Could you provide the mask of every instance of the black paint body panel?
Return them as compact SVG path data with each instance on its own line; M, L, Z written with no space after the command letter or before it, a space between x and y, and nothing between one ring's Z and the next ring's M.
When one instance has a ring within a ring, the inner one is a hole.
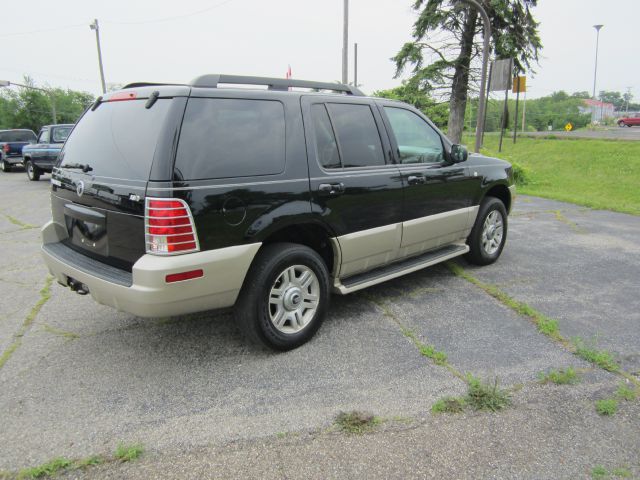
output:
M154 86L139 89L141 97L159 90L161 98L173 98L171 107L162 126L148 181L100 177L74 169L53 169L52 206L54 220L66 226L70 236L65 242L77 251L119 268L128 269L145 253L144 222L144 196L184 199L191 209L202 251L264 241L272 234L288 226L312 224L322 227L329 236L338 236L479 204L486 192L495 185L512 185L509 163L472 154L466 162L454 164L448 158L442 165L399 165L392 136L382 107L386 104L411 109L432 125L420 112L402 103L364 97L276 91ZM285 168L279 174L191 181L175 175L174 165L182 121L189 96L204 98L268 99L282 102L285 114ZM314 149L314 136L310 123L310 105L320 102L367 104L372 109L387 164L379 167L349 168L328 171L320 167ZM344 184L344 192L338 195L322 195L320 184ZM73 206L89 209L106 220L103 229L86 214ZM408 186L407 177L418 173L426 178L425 184ZM447 157L452 144L439 130ZM79 181L84 183L83 196L77 196Z

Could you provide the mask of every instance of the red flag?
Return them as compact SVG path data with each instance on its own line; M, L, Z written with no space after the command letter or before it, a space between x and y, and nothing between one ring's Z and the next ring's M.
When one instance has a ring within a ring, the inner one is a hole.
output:
M292 78L292 74L291 67L289 64L288 67L285 77L287 79L288 79Z

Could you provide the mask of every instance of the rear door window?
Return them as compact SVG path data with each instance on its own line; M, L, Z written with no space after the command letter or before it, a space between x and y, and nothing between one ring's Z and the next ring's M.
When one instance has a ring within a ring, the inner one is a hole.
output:
M64 143L73 128L72 126L67 126L65 127L56 127L52 129L52 143Z
M278 174L284 171L285 163L285 128L284 107L279 101L246 99L190 98L186 110L179 141L176 162L176 176L185 180L271 175Z
M101 103L94 111L88 110L78 123L66 142L62 156L61 167L71 167L75 165L89 165L92 175L113 178L147 181L161 130L171 104L171 99L160 99L149 109L145 108L146 99Z
M357 167L380 166L385 164L385 160L380 137L370 105L338 103L329 103L328 106L332 123L336 133L343 167Z

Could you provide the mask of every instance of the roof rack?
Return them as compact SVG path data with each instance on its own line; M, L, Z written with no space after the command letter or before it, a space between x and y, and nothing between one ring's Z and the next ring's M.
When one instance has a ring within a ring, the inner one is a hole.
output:
M169 84L165 83L145 82L133 82L135 83L130 83L122 87L122 89L136 88L154 86L170 86L183 85L181 84Z
M365 96L358 88L339 83L322 82L291 79L262 77L213 74L198 76L189 84L194 87L217 88L219 84L234 84L257 85L263 85L267 86L269 90L286 91L291 87L306 88L317 90L328 90L356 96Z

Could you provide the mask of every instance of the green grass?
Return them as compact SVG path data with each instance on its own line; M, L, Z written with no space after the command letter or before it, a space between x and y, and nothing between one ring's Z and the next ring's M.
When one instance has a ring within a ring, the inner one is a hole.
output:
M592 468L591 473L591 478L595 480L601 479L614 478L632 478L632 472L628 468L624 467L615 468L610 473L603 465L599 465Z
M455 275L464 279L477 286L494 298L517 313L521 315L529 318L531 322L535 324L539 332L547 336L564 344L567 343L560 333L558 321L548 317L527 304L519 301L513 298L506 293L495 286L481 281L466 271L463 267L452 261L448 261L445 265Z
M431 409L432 413L462 413L466 406L466 402L464 398L456 397L445 397L440 399L434 403Z
M26 468L19 471L17 477L19 479L35 479L53 475L71 466L73 462L63 457L59 457L36 467Z
M599 465L597 466L592 468L591 475L592 479L596 480L599 479L603 479L607 477L608 476L608 472L603 466Z
M447 355L445 352L439 351L432 345L428 345L421 342L417 335L411 330L407 328L403 328L402 332L407 338L411 339L420 352L420 354L434 361L438 365L447 365Z
M497 152L498 136L486 135L483 153L517 163L526 173L528 183L518 188L519 193L533 195L582 205L592 208L611 210L640 215L640 142L587 139L561 139L519 138L514 146L510 139L504 139L502 153ZM466 137L462 140L469 146L473 146L473 138Z
M119 443L114 453L114 457L122 462L126 462L134 460L138 458L142 454L144 450L141 444L125 445L127 444Z
M624 383L621 383L616 391L616 395L619 399L627 401L633 401L637 398L638 394L638 390L631 388Z
M615 468L612 472L611 471L612 475L620 478L631 478L632 474L630 470L626 468Z
M481 382L478 378L468 375L467 379L468 383L468 392L465 400L470 407L476 410L488 410L493 412L501 410L511 405L511 398L509 393L505 390L499 387L497 377L492 384Z
M620 372L620 367L611 353L605 350L599 350L596 348L595 341L593 341L589 344L585 343L585 341L577 337L573 339L576 355L585 360L600 367L605 370L612 372Z
M540 381L543 383L553 383L559 385L563 385L579 383L580 379L577 373L573 367L570 367L565 370L561 369L557 370L553 369L547 373L541 372L539 375Z
M614 415L617 411L618 403L616 399L611 398L609 399L605 399L599 400L595 402L595 407L598 414L602 416L609 416Z
M357 411L353 411L349 412L340 412L337 416L334 423L343 432L351 434L362 434L372 430L377 426L381 424L382 422L381 418L369 413Z

